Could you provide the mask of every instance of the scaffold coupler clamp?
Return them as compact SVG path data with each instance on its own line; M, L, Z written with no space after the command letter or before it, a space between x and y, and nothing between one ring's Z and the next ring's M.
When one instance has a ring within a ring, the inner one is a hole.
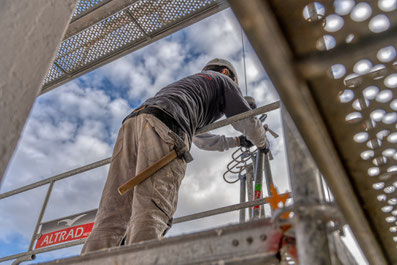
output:
M311 219L315 221L320 220L327 224L327 228L329 233L333 232L338 231L343 234L343 225L346 223L344 218L340 211L337 207L335 203L329 202L315 203L317 202L307 203L298 202L292 205L281 208L275 211L272 217L272 222L274 226L278 229L284 230L288 227L290 228L283 232L289 235L293 234L294 220L294 216L299 215L311 216ZM289 214L290 218L285 218L286 213L293 213L291 218L291 214Z

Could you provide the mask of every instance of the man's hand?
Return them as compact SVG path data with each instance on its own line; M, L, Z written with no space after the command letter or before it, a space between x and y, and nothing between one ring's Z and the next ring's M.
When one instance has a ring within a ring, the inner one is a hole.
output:
M262 147L258 147L258 150L261 152L265 154L269 153L270 149L270 144L268 140L266 139L265 145Z
M253 146L253 144L243 135L241 135L238 137L239 141L239 145L242 147L249 148Z
M270 150L269 148L265 146L266 147L258 148L260 152L265 153L263 154L267 154Z

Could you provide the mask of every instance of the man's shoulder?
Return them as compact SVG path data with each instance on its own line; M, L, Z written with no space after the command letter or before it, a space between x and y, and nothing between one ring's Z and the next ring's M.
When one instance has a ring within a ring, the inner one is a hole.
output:
M204 78L211 81L215 79L216 78L218 78L218 73L213 71L205 70L207 71L204 71L197 73L191 76L194 77Z

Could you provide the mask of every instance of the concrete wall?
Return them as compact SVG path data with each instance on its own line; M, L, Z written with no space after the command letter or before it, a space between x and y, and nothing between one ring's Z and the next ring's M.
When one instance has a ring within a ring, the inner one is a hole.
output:
M42 83L55 57L57 50L71 18L77 0L2 0L0 11L0 119L0 184L8 164L35 99L41 89Z

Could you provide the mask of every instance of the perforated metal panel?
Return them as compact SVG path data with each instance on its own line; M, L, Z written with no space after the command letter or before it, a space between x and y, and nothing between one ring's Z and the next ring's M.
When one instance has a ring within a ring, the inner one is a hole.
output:
M95 25L89 28L85 31L66 40L62 44L58 52L55 63L60 67L67 72L72 72L118 49L143 37L144 35L125 10L118 13Z
M101 65L117 58L123 54L137 49L205 17L226 7L226 0L141 0L136 1L132 4L114 14L69 38L63 41L58 51L55 61L45 79L42 92L45 92L88 71L92 70ZM97 8L110 2L110 0L80 0L72 21L76 20ZM111 0L113 1L125 1L123 0Z
M342 0L334 1L279 1L273 0L272 5L285 31L296 58L298 58L298 69L306 79L336 145L343 163L349 173L353 186L356 190L363 209L375 231L391 263L397 264L397 130L397 65L396 48L397 0L361 1Z
M132 5L129 9L132 15L136 18L137 22L141 25L142 29L148 34L159 30L165 27L167 24L175 22L186 16L187 16L204 7L215 1L213 0L194 0L192 1L176 0L154 1L148 0L142 0L144 1L139 1Z
M83 16L89 12L102 5L112 0L78 0L78 2L74 13L72 17L72 20L74 20L78 18Z

